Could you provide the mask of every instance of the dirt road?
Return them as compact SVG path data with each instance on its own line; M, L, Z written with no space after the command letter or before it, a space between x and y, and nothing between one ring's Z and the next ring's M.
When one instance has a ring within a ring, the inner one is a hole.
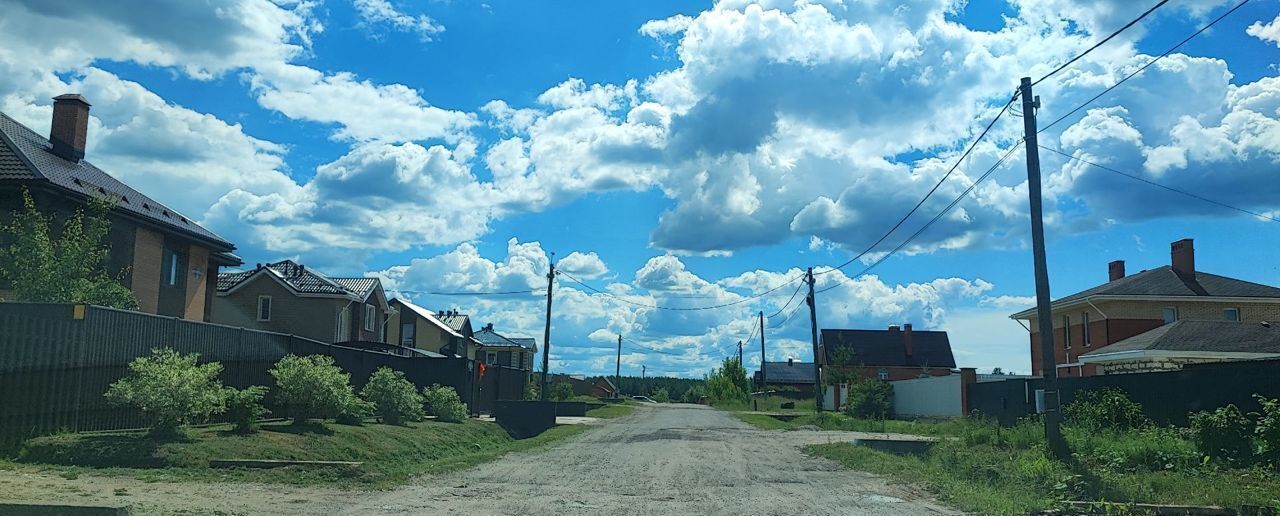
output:
M850 434L835 432L773 432L754 429L726 413L698 406L666 405L640 409L632 416L614 421L553 446L533 452L514 454L470 470L437 477L424 477L394 490L378 492L350 492L310 487L288 487L247 484L149 484L122 478L87 479L106 502L116 488L125 488L144 513L301 514L467 514L496 515L585 514L779 514L921 515L958 513L931 502L917 491L889 484L873 475L842 470L834 463L802 454L797 445L850 439ZM51 494L67 490L59 485L85 484L86 477L71 482L57 477L31 478L31 482L13 482L13 472L0 472L0 491L29 485ZM82 491L58 498L84 501L99 497Z

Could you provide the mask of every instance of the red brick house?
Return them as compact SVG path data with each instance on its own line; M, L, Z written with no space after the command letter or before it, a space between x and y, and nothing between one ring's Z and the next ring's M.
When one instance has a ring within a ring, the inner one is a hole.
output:
M952 374L956 365L947 333L943 331L924 331L914 330L911 324L904 324L901 329L896 325L880 330L822 329L821 334L822 378L827 378L833 370L852 371L864 378L891 381L916 378L923 376L944 376ZM855 366L839 365L851 359Z
M141 311L199 321L208 321L220 267L241 265L242 261L233 253L235 246L187 217L132 188L85 160L90 105L81 95L65 94L54 98L50 136L46 138L0 112L0 222L6 222L13 212L22 208L22 190L28 190L40 212L53 217L58 224L86 205L94 197L112 199L117 203L107 216L112 224L106 240L111 249L107 259L107 272L112 275L123 273L123 283L133 292ZM0 298L6 286L0 284Z
M1100 373L1099 364L1082 361L1081 356L1088 354L1099 356L1098 350L1180 320L1250 322L1280 321L1280 288L1212 274L1196 270L1193 239L1184 239L1171 243L1171 264L1126 276L1124 261L1113 261L1108 266L1109 282L1051 301L1054 333L1052 340L1059 377L1091 376ZM1009 317L1025 322L1029 335L1033 375L1042 375L1041 344L1036 309L1032 307Z

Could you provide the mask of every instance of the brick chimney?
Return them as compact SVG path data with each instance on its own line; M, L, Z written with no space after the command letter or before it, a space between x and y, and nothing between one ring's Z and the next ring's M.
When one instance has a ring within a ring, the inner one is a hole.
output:
M895 333L896 334L899 330L899 326L897 325L889 325L887 330L891 333Z
M909 357L913 356L913 344L912 323L907 323L903 325L903 339L906 356Z
M1125 277L1125 262L1122 260L1116 260L1108 263L1109 281L1115 281Z
M1185 238L1171 243L1171 264L1174 271L1183 274L1195 275L1195 264L1193 240L1189 238Z
M54 102L50 138L53 153L63 159L74 162L78 162L84 157L87 140L87 131L90 105L84 97L78 94L64 94L53 98Z
M794 362L794 359L790 357L787 360L787 364L788 366L792 366Z

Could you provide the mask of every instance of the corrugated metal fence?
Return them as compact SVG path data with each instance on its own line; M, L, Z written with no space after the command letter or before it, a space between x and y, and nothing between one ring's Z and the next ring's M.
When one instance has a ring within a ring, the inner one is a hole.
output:
M333 356L337 364L352 374L353 385L362 386L372 372L383 365L402 371L419 387L435 383L452 386L470 403L471 382L464 359L433 359L336 346L292 335L259 331L92 306L58 304L0 303L0 448L9 447L30 436L60 431L83 431L140 428L146 423L137 411L108 404L103 396L109 385L124 375L131 360L148 354L152 348L169 347L181 353L199 353L201 362L217 361L223 365L222 381L228 386L243 388L252 385L274 386L274 380L267 371L286 354L323 354Z

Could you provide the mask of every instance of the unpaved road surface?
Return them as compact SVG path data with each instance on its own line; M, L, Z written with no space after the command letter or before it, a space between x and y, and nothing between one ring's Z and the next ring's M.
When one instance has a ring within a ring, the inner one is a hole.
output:
M802 454L798 445L849 440L854 434L841 432L767 431L755 429L720 411L692 405L643 406L631 416L616 420L541 450L512 454L472 469L441 476L423 477L397 489L376 492L238 483L182 483L150 484L131 479L82 476L75 480L21 471L0 471L0 500L38 497L47 500L130 503L143 514L374 514L582 515L611 514L681 515L692 514L777 515L805 514L898 515L960 514L933 502L917 490L888 482L869 474L844 470L830 461ZM113 494L122 487L129 493L125 498Z

